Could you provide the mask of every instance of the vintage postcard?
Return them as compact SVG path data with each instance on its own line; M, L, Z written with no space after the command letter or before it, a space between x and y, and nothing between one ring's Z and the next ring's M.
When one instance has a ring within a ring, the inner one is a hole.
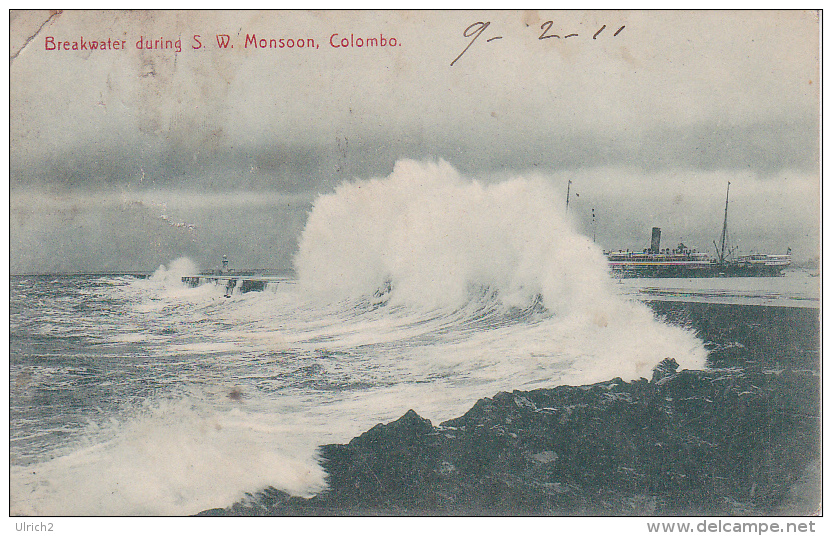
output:
M11 11L10 12L10 516L21 516L16 531L36 531L49 516L491 516L632 517L640 532L677 530L649 523L666 516L695 516L685 532L731 532L748 516L767 516L756 532L815 531L815 521L777 517L820 515L820 11Z

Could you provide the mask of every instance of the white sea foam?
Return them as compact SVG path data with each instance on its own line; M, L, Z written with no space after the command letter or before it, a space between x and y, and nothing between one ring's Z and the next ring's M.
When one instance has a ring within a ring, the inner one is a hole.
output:
M168 266L162 265L154 272L150 278L151 281L175 285L181 285L181 278L184 276L197 274L199 270L196 264L190 259L186 257L181 257L169 263Z
M208 405L198 400L184 398L149 402L138 412L89 425L84 444L75 445L70 452L34 466L11 467L12 515L181 515L232 503L248 491L255 491L277 482L284 489L296 494L315 492L323 487L323 473L314 460L314 447L307 438L289 437L278 415L248 414L245 405L229 400Z
M613 373L631 378L646 375L662 358L673 357L686 369L704 366L706 352L691 333L659 323L645 306L622 298L612 284L602 251L588 239L575 232L565 214L561 197L543 180L514 179L490 186L463 177L446 162L428 163L401 160L388 178L345 183L316 201L302 237L295 263L301 290L329 302L389 292L388 305L403 305L421 309L460 308L472 299L472 290L485 289L506 307L529 307L537 298L553 316L544 329L536 352L546 352L556 360L573 361L595 379Z

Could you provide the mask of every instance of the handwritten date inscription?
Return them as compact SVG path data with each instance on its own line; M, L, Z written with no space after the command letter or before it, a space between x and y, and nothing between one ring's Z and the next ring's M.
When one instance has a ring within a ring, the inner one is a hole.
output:
M470 39L469 43L465 48L450 64L452 66L461 58L476 41L491 25L490 21L479 21L468 26L463 32L463 36ZM580 36L576 33L571 33L563 35L557 34L552 31L554 21L545 21L540 28L541 32L537 39L542 40L555 38L560 39L566 39ZM606 25L602 25L592 36L592 40L596 40L602 32L606 29ZM613 34L612 37L616 37L624 30L625 26L621 25ZM486 39L487 43L497 40L502 39L502 36L495 36Z

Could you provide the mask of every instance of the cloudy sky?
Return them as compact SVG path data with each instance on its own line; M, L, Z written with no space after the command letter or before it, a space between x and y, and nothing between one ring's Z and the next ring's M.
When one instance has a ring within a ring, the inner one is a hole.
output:
M569 179L576 194L569 206L578 228L607 249L647 247L651 226L662 226L666 246L681 241L704 250L720 235L726 183L731 182L731 232L741 250L780 252L791 246L796 262L817 257L819 229L819 22L816 12L616 12L371 12L166 12L23 11L10 14L10 260L12 273L153 269L185 254L207 269L228 253L236 266L288 268L313 200L343 181L387 176L399 159L446 160L467 177L489 183L516 176L541 177L565 193ZM384 37L387 47L331 46L375 38ZM272 49L245 45L247 36L288 46ZM170 41L171 47L146 50L146 41ZM108 50L89 50L90 41L111 41ZM228 35L228 49L218 46L218 36Z

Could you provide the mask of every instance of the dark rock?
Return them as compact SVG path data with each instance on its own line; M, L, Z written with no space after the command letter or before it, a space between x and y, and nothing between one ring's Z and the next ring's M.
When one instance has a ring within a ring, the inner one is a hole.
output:
M820 405L820 377L818 369L819 337L811 330L818 311L769 311L770 318L759 308L722 309L703 304L686 304L695 306L681 313L672 307L666 310L698 330L712 347L742 348L743 355L730 357L731 367L697 371L680 370L671 357L655 368L652 379L626 382L618 378L587 386L566 386L530 391L503 392L478 401L462 416L435 426L412 411L390 424L380 424L346 444L321 446L322 464L328 474L328 490L310 499L296 498L269 487L226 509L205 511L204 515L744 515L804 515L819 509ZM780 322L801 324L797 326L778 325L774 334L765 334L760 327ZM729 316L734 326L724 326Z
M232 515L375 514L397 515L620 514L694 515L768 514L781 511L784 504L794 503L792 488L805 483L806 468L819 458L819 378L808 370L771 373L724 370L720 371L681 371L658 382L614 380L584 387L564 386L527 392L500 393L492 399L482 399L463 416L436 427L411 411L395 422L375 427L347 444L321 447L323 465L329 475L329 490L312 499L293 498L276 490L249 497L223 513Z
M398 420L388 424L380 424L351 441L348 445L326 445L320 449L322 465L327 472L329 489L322 496L330 505L348 510L358 504L363 509L384 509L401 514L436 509L438 499L431 489L438 480L439 470L438 441L431 423L411 410Z
M666 358L655 367L653 373L651 382L656 383L666 381L674 375L679 366L675 359L670 358Z
M206 510L195 515L197 516L224 516L229 515L226 509L220 508L215 508Z

